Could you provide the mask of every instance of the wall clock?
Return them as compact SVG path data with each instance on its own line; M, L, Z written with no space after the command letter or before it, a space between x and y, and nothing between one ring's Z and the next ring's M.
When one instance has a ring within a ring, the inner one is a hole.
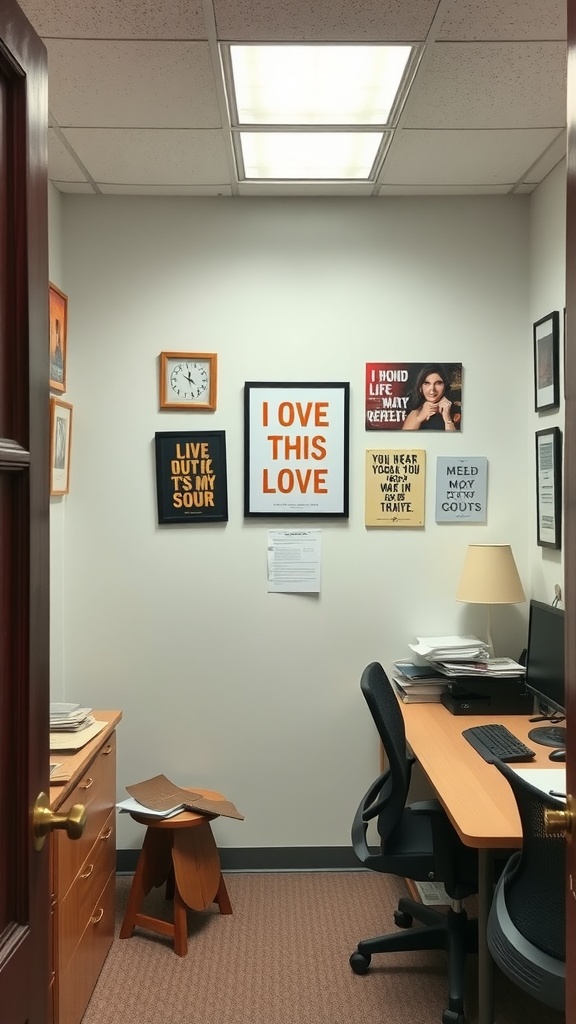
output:
M212 411L216 409L217 378L217 354L185 352L160 352L160 409L186 409L198 411Z

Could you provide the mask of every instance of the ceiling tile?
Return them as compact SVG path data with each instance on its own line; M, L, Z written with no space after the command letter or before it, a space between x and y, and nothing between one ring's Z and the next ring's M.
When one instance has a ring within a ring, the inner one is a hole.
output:
M565 44L559 42L523 43L442 43L435 46L424 69L419 73L405 111L403 126L411 128L513 128L551 126L563 127L566 117Z
M476 0L459 0L456 4L449 5L447 14L437 35L437 39L468 40L566 40L566 0L540 0L530 3L525 0L484 0L480 3Z
M566 132L563 131L535 164L527 170L525 181L529 183L537 183L543 180L560 161L566 159L567 153L567 143Z
M378 197L393 196L415 196L426 195L430 196L479 195L509 194L510 185L460 185L456 186L428 185L411 186L407 184L403 185L383 185L378 192Z
M61 126L88 127L115 127L218 128L221 122L216 96L210 53L207 43L58 40L47 41L48 54L50 110Z
M60 192L72 194L97 194L95 189L89 183L72 182L53 180L52 183Z
M99 186L103 194L126 195L185 196L232 196L231 186L219 186L161 185L107 185L103 184Z
M314 4L306 0L214 0L218 38L227 41L322 41L421 41L426 37L439 0L341 0L315 0Z
M159 185L228 184L230 175L221 131L117 129L71 129L64 130L64 135L96 182L107 184Z
M484 131L461 130L409 131L396 132L386 160L381 178L381 184L436 185L514 185L558 134L555 129L534 129L536 130ZM498 162L494 161L493 154L498 151Z
M49 129L48 134L48 152L49 174L49 178L63 182L85 182L86 178L82 171L59 137L56 131Z
M19 4L39 35L45 37L107 39L121 38L152 39L192 39L206 38L202 0L108 0L19 0Z

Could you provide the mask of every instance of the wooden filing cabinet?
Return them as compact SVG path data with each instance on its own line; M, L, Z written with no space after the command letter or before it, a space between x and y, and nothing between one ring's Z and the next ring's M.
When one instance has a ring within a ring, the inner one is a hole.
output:
M116 779L116 738L115 727L121 716L119 712L93 712L95 720L106 720L106 729L76 754L63 757L59 753L51 756L70 768L70 780L62 786L50 786L51 808L65 815L74 804L84 804L87 816L82 838L73 841L61 830L51 835L52 877L53 881L52 904L53 939L51 1009L54 1024L79 1024L83 1015L113 940L115 915L116 832L115 827Z

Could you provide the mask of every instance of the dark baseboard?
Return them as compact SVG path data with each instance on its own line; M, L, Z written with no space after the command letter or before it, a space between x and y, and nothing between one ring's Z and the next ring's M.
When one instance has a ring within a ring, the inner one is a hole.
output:
M221 868L225 871L245 871L348 870L361 869L361 865L350 847L274 847L270 848L220 848ZM139 850L126 849L117 851L117 873L131 873L135 871Z

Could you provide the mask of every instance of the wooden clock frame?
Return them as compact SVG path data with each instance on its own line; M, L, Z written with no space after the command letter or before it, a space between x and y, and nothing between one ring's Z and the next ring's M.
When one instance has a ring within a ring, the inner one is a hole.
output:
M185 352L178 352L170 351L160 353L159 396L160 408L170 410L205 411L215 411L217 406L217 355L213 353ZM209 378L208 394L206 399L199 401L191 399L182 401L172 396L169 384L171 365L175 360L182 362L197 362L206 364Z

